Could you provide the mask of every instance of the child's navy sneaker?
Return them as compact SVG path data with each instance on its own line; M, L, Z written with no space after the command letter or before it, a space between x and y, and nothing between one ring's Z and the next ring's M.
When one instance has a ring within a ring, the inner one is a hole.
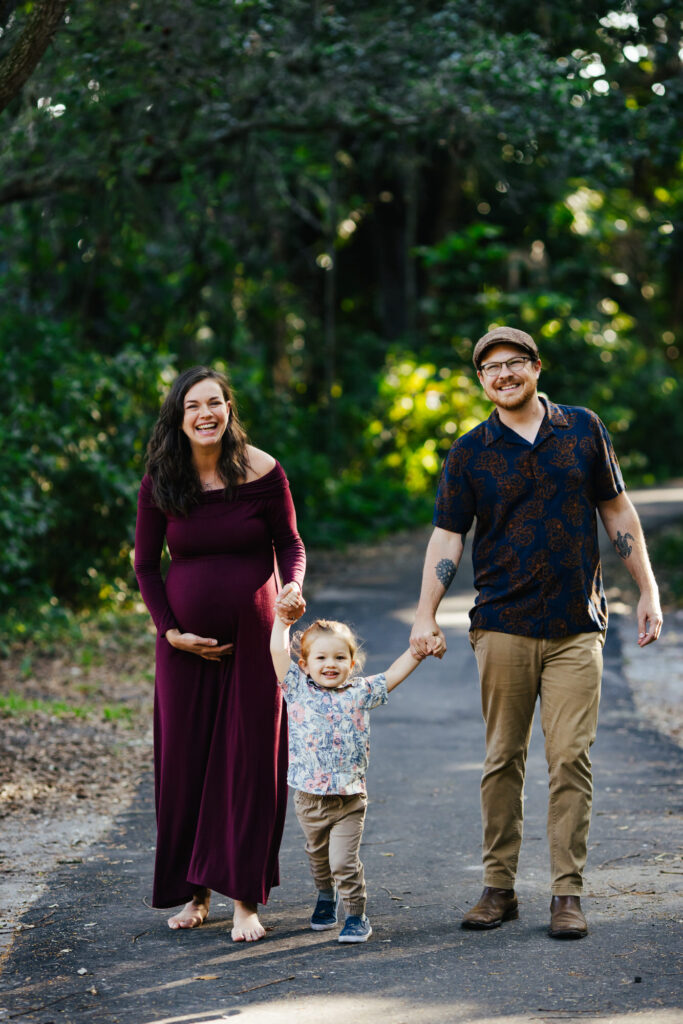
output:
M359 916L347 916L344 926L338 938L338 942L353 943L358 943L367 941L372 933L372 929L369 918L364 914Z
M340 900L338 892L333 900L319 894L316 905L310 920L310 926L312 930L328 930L336 926L338 918L337 913Z

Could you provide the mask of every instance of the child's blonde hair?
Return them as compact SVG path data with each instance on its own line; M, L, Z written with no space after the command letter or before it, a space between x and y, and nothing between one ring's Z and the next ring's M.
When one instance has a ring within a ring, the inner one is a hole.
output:
M318 619L302 632L296 634L293 640L293 649L300 658L307 662L312 644L318 636L331 634L340 637L348 646L351 658L355 663L355 668L362 669L365 658L360 641L347 624L334 620Z

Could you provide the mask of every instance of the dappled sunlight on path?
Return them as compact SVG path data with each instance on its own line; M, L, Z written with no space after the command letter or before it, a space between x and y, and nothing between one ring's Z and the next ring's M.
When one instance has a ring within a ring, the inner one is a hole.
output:
M680 1011L674 1008L665 1008L641 1012L591 1015L589 1011L575 1015L563 1013L560 1019L555 1015L558 1011L540 1006L534 1014L483 1016L475 1005L461 1002L447 1010L443 1005L421 998L417 992L415 1001L360 996L345 996L300 998L238 1009L203 1011L193 1014L154 1019L144 1024L221 1024L229 1021L235 1024L318 1024L323 1021L327 1024L356 1024L366 1019L383 1021L387 1024L432 1024L443 1020L468 1022L468 1024L527 1024L531 1020L548 1022L559 1019L566 1021L591 1021L599 1018L601 1024L680 1024Z

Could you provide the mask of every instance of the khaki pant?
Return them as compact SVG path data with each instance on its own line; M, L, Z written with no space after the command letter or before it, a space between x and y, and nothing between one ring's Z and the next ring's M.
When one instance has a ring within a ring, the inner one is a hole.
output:
M558 639L538 639L476 629L469 634L479 668L483 717L486 725L486 754L481 785L484 885L509 889L514 887L522 835L525 766L536 700L539 696L549 778L548 834L551 869L551 891L553 895L581 895L592 800L592 776L589 750L596 735L605 633L592 632Z
M367 806L367 797L364 793L348 795L329 794L325 795L315 794L294 790L294 804L298 820L306 838L306 849L316 889L329 889L336 884L342 898L347 916L359 916L365 913L366 893L363 866L359 858L359 852Z

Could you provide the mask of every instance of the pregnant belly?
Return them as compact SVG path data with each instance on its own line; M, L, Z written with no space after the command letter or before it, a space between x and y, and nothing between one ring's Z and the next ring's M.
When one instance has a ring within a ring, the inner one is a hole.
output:
M229 643L235 639L240 617L251 612L260 601L260 592L270 584L274 601L275 591L272 561L248 559L212 559L173 560L166 580L166 590L169 602L181 630L209 638L215 638L220 643Z

